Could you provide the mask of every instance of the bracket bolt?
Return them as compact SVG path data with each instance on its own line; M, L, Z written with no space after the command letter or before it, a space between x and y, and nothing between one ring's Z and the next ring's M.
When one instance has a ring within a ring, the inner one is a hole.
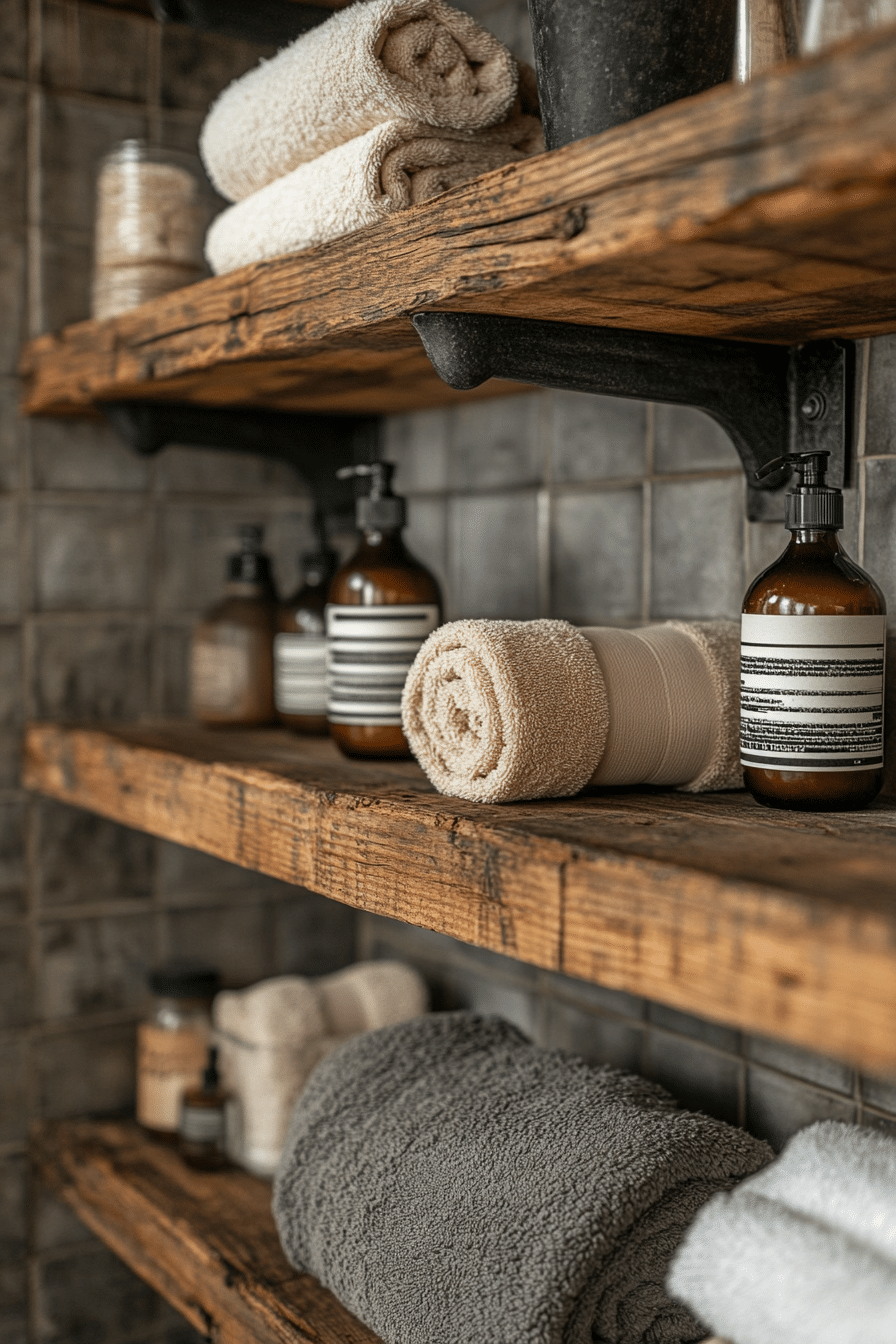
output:
M804 419L811 421L816 421L821 419L825 416L827 408L823 394L817 391L812 391L806 398L801 407L801 413Z

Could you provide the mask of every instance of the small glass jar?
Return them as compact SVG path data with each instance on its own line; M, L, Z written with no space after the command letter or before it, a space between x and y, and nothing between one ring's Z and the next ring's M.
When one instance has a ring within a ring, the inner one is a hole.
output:
M92 308L94 318L107 318L123 313L154 297L192 283L207 274L203 252L205 233L214 211L212 192L197 156L152 146L139 139L126 140L103 158L98 175Z
M219 984L218 971L198 961L177 958L149 972L148 983L153 997L143 1021L138 1026L137 1091L137 1120L150 1134L176 1143L180 1122L182 1097L186 1091L201 1085L208 1053L211 1030L210 1006Z

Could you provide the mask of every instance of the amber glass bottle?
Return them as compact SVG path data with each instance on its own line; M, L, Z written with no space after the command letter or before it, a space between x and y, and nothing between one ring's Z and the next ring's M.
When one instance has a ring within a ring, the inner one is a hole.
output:
M782 556L753 582L744 600L742 626L741 756L746 786L757 800L767 806L808 810L846 810L868 805L883 784L883 680L886 622L884 597L875 582L844 553L837 534L843 523L843 494L825 485L826 452L792 454L767 465L763 475L791 462L797 470L797 485L787 499L787 525L793 538Z
M225 597L206 614L194 633L191 655L191 695L194 717L210 725L262 725L276 720L273 689L273 642L276 629L277 605L268 556L262 550L263 528L246 524L239 529L240 550L228 558Z
M353 555L337 572L330 585L326 613L328 672L328 716L331 734L344 754L355 757L405 757L411 754L401 726L401 696L407 673L424 638L440 624L441 598L436 579L406 548L401 535L406 516L404 499L391 494L392 464L379 462L341 469L340 476L356 475L370 478L370 494L356 500L356 518L362 541Z
M337 563L336 552L322 548L302 556L303 581L298 591L280 607L274 650L275 701L280 720L302 734L327 734L326 701L326 646L324 614L328 587Z

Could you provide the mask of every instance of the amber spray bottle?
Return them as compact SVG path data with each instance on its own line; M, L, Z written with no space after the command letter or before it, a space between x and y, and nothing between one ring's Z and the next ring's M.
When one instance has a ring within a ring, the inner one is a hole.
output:
M263 725L276 719L273 692L273 641L276 629L277 606L269 559L262 549L263 527L245 524L239 528L239 551L228 558L224 598L207 612L194 633L191 655L191 697L194 716L208 725Z
M441 598L438 583L428 570L407 551L401 535L406 519L405 500L391 493L392 463L375 462L341 469L339 478L355 476L370 479L370 494L356 499L356 522L362 538L356 551L335 575L330 586L326 614L328 673L328 715L331 735L345 754L354 757L409 757L411 753L401 727L401 698L406 676L423 640L441 623Z
M793 537L784 554L752 583L743 605L741 667L741 758L746 786L759 802L774 807L824 811L860 808L873 800L883 785L883 704L886 621L884 597L875 582L844 553L837 534L843 523L843 492L825 485L827 451L787 455L767 464L758 475L765 476L789 464L795 468L798 481L786 500L786 525Z
M282 722L301 734L327 734L325 606L328 588L338 561L337 554L322 543L318 549L301 557L303 579L299 590L280 607L278 622L279 629L274 642L275 699L277 711Z

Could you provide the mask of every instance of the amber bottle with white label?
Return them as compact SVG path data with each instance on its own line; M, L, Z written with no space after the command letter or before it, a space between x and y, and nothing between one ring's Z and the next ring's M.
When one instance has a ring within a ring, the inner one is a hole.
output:
M786 524L793 536L784 554L752 583L743 605L741 665L741 758L746 786L759 802L774 807L824 811L853 809L869 804L883 785L883 715L886 608L880 588L844 552L837 533L843 524L843 493L825 484L827 451L789 455L766 465L763 475L790 463L796 468L797 484L786 500Z
M326 734L328 728L326 713L326 644L324 615L328 588L337 564L336 553L324 547L302 556L303 583L299 590L281 606L274 646L275 707L282 722L301 734Z
M191 651L190 678L192 712L199 721L214 726L256 726L275 721L273 666L273 645L277 621L277 603L268 556L262 550L263 528L246 524L239 529L239 550L228 558L224 598L208 611L194 633Z
M379 462L341 469L338 475L370 478L370 494L356 500L356 517L362 540L352 557L338 570L330 586L326 615L327 655L327 712L332 737L346 755L354 757L406 757L412 755L401 726L401 698L407 673L424 639L441 623L441 596L436 578L406 549L401 535L405 522L405 501L391 492L392 464Z

